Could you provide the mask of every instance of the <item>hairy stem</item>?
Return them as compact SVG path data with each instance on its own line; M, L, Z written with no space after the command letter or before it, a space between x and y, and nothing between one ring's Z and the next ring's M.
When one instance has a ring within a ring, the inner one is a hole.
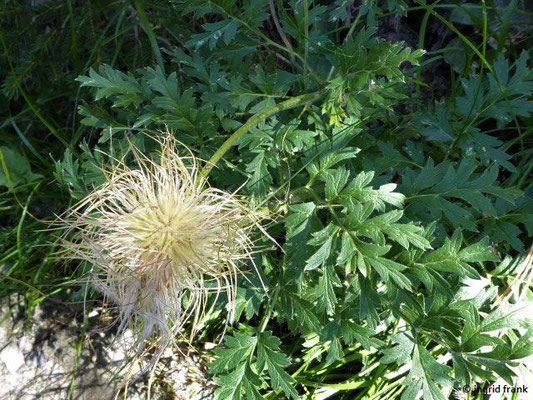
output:
M230 148L237 143L239 139L260 122L273 115L285 110L316 101L324 96L326 92L324 90L312 93L306 94L289 99L253 116L230 136L220 147L206 164L200 173L201 175L201 182L204 182L211 170Z

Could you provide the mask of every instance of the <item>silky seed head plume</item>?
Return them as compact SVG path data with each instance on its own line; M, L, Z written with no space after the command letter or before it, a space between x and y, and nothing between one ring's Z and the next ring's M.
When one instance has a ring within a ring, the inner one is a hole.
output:
M138 168L130 169L123 160L115 160L115 165L105 172L106 182L72 208L61 221L67 228L62 238L65 252L74 258L89 262L94 267L90 282L120 309L121 328L134 325L139 341L157 337L161 343L169 343L173 336L180 332L185 322L191 319L193 336L206 309L210 293L225 293L228 300L228 319L231 324L234 317L237 277L244 262L251 262L253 244L250 235L253 228L258 226L258 214L248 209L236 195L206 186L200 178L197 160L193 157L181 158L177 151L176 142L169 133L161 143L160 162L153 162L131 145Z

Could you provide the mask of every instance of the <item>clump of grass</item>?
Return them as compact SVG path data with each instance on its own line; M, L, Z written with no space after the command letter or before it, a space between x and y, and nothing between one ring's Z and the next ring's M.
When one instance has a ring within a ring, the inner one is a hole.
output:
M91 282L105 297L118 306L120 313L120 330L132 325L140 345L149 339L157 338L160 346L165 347L175 335L182 333L184 323L192 320L191 336L197 332L199 322L206 311L209 295L225 293L227 297L228 321L234 320L237 279L243 262L252 262L253 243L250 234L259 223L259 216L245 205L235 193L229 193L207 186L200 178L198 160L193 156L183 157L178 153L176 140L168 133L161 142L160 160L155 163L132 145L132 150L138 168L131 169L122 158L107 170L105 183L87 196L60 218L60 222L66 229L61 238L64 255L90 263L93 267Z

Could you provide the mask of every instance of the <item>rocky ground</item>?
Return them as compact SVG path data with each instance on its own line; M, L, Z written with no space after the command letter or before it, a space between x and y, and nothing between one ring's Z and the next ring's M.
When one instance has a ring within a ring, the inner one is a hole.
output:
M20 299L12 297L0 303L0 400L53 400L78 399L82 400L133 399L146 399L148 392L148 375L135 374L126 389L120 387L127 373L128 355L133 343L130 331L118 337L110 330L102 331L101 315L98 310L90 313L87 319L73 317L73 310L59 302L48 301L37 308L29 320L26 310L22 308ZM156 367L150 395L153 400L174 399L194 400L213 399L214 384L205 377L205 357L200 354L186 354L178 349L168 349Z

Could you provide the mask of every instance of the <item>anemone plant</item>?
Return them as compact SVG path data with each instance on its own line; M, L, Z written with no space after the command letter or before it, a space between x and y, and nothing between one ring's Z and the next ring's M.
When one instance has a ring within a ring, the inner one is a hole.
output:
M61 238L64 252L73 258L88 262L93 268L91 283L120 309L120 330L133 325L140 345L148 339L158 338L160 348L164 348L176 334L181 333L185 322L192 320L191 337L197 332L199 322L206 311L209 295L225 293L227 297L228 322L234 320L237 279L243 263L249 261L253 266L251 230L259 226L259 214L249 209L237 195L206 186L205 181L200 181L199 164L194 156L183 157L178 153L176 140L168 133L161 142L160 161L154 162L131 145L137 168L129 168L123 158L105 171L106 181L68 211L65 217L59 219L66 229Z

